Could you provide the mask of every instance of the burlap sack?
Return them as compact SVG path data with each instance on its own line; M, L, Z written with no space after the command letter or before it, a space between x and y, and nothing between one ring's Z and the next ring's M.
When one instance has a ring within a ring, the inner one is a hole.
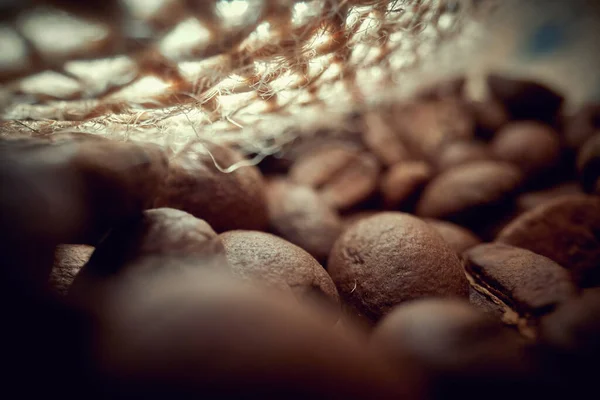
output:
M293 138L325 129L336 130L353 129L349 114L402 99L423 85L461 74L469 76L469 92L474 96L483 96L479 78L490 70L533 75L567 92L575 103L598 95L595 31L597 12L591 1L404 0L162 0L86 1L55 0L51 1L7 2L2 13L4 22L0 29L0 80L1 135L47 135L67 130L83 131L122 140L158 142L175 152L195 137L235 144L256 159L278 151Z

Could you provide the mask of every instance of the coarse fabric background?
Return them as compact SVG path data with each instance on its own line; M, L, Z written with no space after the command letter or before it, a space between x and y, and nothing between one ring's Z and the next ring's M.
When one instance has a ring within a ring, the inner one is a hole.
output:
M4 1L0 29L0 107L2 136L22 135L43 136L65 131L81 131L117 139L159 143L174 154L194 138L236 145L254 162L282 150L291 140L323 130L340 131L356 129L351 115L403 100L422 87L453 76L467 75L469 96L485 96L481 78L490 71L535 77L568 94L571 106L600 96L597 39L600 35L597 1L435 0L120 0L84 2L58 0L50 1ZM221 166L225 172L237 166Z

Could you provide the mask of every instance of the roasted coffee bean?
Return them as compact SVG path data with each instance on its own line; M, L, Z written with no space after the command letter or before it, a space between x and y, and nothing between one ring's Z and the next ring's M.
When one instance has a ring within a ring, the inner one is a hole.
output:
M425 397L431 399L469 398L477 399L481 397L481 393L486 393L486 398L503 399L509 397L523 398L525 390L529 393L540 393L543 389L536 380L534 360L524 343L515 332L507 328L499 321L477 310L466 302L452 299L426 299L403 304L397 307L376 326L371 338L371 345L402 370L407 365L413 365L420 371L426 390Z
M458 140L470 140L474 134L474 126L472 117L467 107L462 101L455 99L443 99L445 100L417 102L400 105L396 107L394 116L399 135L411 153L418 157L422 157L433 162L438 156L440 151L446 143Z
M598 133L585 142L578 154L577 161L577 166L582 186L586 192L592 193L600 195L600 130Z
M321 262L325 262L334 243L342 230L342 221L337 212L327 205L313 188L292 183L282 179L274 179L267 184L267 195L269 212L270 230L290 242L299 246Z
M465 228L455 224L445 221L429 219L430 220L426 220L436 231L450 246L457 254L461 255L464 251L481 243L481 240L472 232Z
M290 179L297 183L309 186L315 188L319 188L335 178L335 176L354 160L361 151L354 146L338 143L336 144L324 145L304 154L298 158L290 170L289 175Z
M1 208L0 217L0 251L3 267L0 271L2 275L0 282L9 287L45 286L52 269L55 246L73 237L77 237L81 228L81 221L85 219L86 208L79 196L81 192L78 185L82 185L76 172L69 168L65 163L59 164L50 162L52 158L62 158L63 152L30 139L0 140L0 204ZM47 224L51 227L50 232L42 228Z
M408 208L416 199L425 185L429 182L433 174L429 165L424 162L403 162L392 167L386 172L382 178L380 185L380 191L382 195L384 208L393 209Z
M445 171L454 167L461 165L479 161L488 161L494 158L487 144L477 141L465 141L464 140L450 143L441 150L439 158L435 161L438 171Z
M301 134L289 143L284 144L279 152L272 156L268 156L259 165L260 169L267 175L287 174L291 168L299 159L310 154L321 151L321 149L328 148L340 147L357 150L357 151L366 149L363 140L363 132L344 131L334 131L327 130L309 133L305 136Z
M309 254L299 247L276 236L267 233L251 231L231 231L219 235L224 244L228 261L232 268L234 275L243 279L286 291L290 289L299 301L328 308L335 312L339 313L339 295L332 280L323 267Z
M15 273L11 279L35 281L37 285L46 285L51 269L56 245L63 243L96 244L108 230L124 219L137 215L152 202L157 188L165 177L167 169L167 159L164 151L155 146L100 140L68 140L53 144L45 140L13 140L0 141L0 182L2 194L1 205L3 210L0 225L13 228L0 239L0 251L4 256L5 272Z
M340 210L348 210L360 204L370 198L377 188L378 180L380 169L379 165L374 156L364 153L350 163L345 169L337 174L334 180L329 182L319 189L319 191L325 202L334 208Z
M363 141L369 151L377 157L380 163L388 167L410 159L411 157L405 146L401 141L398 135L392 128L383 115L376 113L367 113L364 118L365 130L363 136Z
M95 141L88 140L79 142L77 154L73 161L75 168L81 172L83 176L91 187L88 198L88 202L93 205L94 212L89 212L88 226L102 226L102 234L126 217L137 214L141 210L151 208L159 187L167 175L168 162L164 151L159 146L109 141ZM91 238L84 243L94 243L98 235L98 228L94 228L92 232L85 236ZM115 204L119 204L125 210L115 216ZM112 194L110 189L118 184L119 190Z
M554 377L565 381L569 393L578 398L584 398L595 391L597 386L597 361L600 354L600 343L598 339L600 335L600 288L586 289L580 297L576 297L563 304L554 312L543 318L540 327L540 340L544 345L543 349L545 354L550 356L546 364L550 366Z
M516 203L518 212L524 212L530 210L548 202L562 197L574 195L583 194L580 185L576 182L566 182L550 188L542 190L523 193L517 198Z
M58 293L62 295L67 294L68 290L80 269L88 262L95 248L87 245L61 245L56 248L54 256L54 263L49 282L50 286Z
M527 250L500 243L492 243L479 245L465 252L465 268L472 287L485 296L490 302L500 305L504 311L503 321L517 326L523 335L533 338L536 334L535 328L538 318L551 311L557 306L576 294L577 290L567 270L550 259Z
M2 339L10 343L3 350L3 362L10 366L3 383L5 393L18 393L26 398L35 398L42 394L71 399L97 395L99 391L92 383L97 376L90 374L88 354L90 350L90 339L92 335L90 316L69 306L65 298L54 293L33 294L30 290L12 287L7 289L2 281L2 292L0 296L4 304L2 308ZM67 375L71 381L66 385L64 380ZM35 384L27 384L31 379L35 379Z
M477 136L483 139L489 139L506 124L508 123L510 119L508 113L499 101L489 100L484 101L474 101L469 104L475 123L475 131Z
M566 121L563 136L565 145L570 149L576 151L598 131L600 131L600 103L591 103L585 105Z
M500 232L497 241L530 250L553 260L562 266L570 270L576 282L585 287L600 284L600 199L582 195L564 197L548 202L524 213L513 221Z
M494 74L487 76L487 84L491 94L494 99L502 103L513 119L522 120L537 120L550 123L554 122L560 110L563 103L563 96L539 82L504 77Z
M103 242L98 245L89 261L77 275L69 293L70 297L81 302L93 302L105 295L105 288L120 280L146 280L158 271L164 270L173 273L187 269L201 269L229 271L229 267L222 242L214 231L206 222L180 210L162 208L145 211L141 217L132 219L115 228Z
M380 211L370 210L364 210L366 211L361 211L354 213L345 215L343 218L343 230L347 229L349 226L356 222L365 218L367 218L380 213Z
M223 146L201 142L192 142L171 161L167 179L155 203L155 207L168 207L182 210L206 221L218 232L234 229L265 229L268 223L267 208L263 177L256 166L243 166L230 173L220 172L215 163L222 168L227 168L244 159L240 153Z
M188 260L190 264L200 267L213 267L220 269L225 266L224 247L216 233L208 223L180 210L165 208L159 208L145 211L142 218L129 222L114 230L111 234L94 253L90 263L116 270L129 267L145 258L173 257Z
M470 287L469 292L469 303L476 308L481 311L498 320L502 320L504 313L504 308L500 305L496 304L483 294L472 287Z
M425 222L411 215L397 212L378 213L378 214L355 222L338 238L332 250L328 263L328 270L344 301L358 314L372 321L376 321L386 314L394 307L403 302L424 297L439 296L468 296L468 285L458 257L445 241Z
M540 174L548 171L557 166L560 160L561 154L561 145L558 134L549 127L540 123L527 121L508 124L501 130L497 132L491 144L492 151L498 159L515 164L530 178L535 178Z
M576 356L586 357L590 356L595 357L600 355L600 343L598 339L600 332L600 288L583 290L582 295L571 299L564 303L553 312L542 319L541 326L541 340L560 350Z
M238 281L189 270L176 275L159 274L147 282L125 282L110 293L99 316L93 347L93 359L102 383L101 392L108 398L238 398L395 399L399 398L414 399L414 383L402 381L381 358L367 350L365 344L354 334L339 335L316 314L310 312L284 296L247 286Z
M314 152L303 156L292 166L289 176L293 182L310 186L316 189L327 203L332 207L339 210L347 210L368 199L376 191L380 167L374 156L347 146L322 147Z
M417 206L417 215L429 218L448 219L461 222L481 222L491 216L486 213L508 201L521 185L522 175L517 168L507 163L488 161L486 162L475 162L458 166L442 173L430 182L425 189Z

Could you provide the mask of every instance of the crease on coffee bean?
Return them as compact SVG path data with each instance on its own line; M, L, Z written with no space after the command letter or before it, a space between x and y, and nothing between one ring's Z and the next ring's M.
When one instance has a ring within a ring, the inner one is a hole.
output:
M499 298L488 290L488 289L476 282L473 276L465 270L465 275L471 287L495 304L499 306L503 313L501 318L504 323L515 326L522 335L528 339L535 339L537 333L529 326L527 318L522 317Z

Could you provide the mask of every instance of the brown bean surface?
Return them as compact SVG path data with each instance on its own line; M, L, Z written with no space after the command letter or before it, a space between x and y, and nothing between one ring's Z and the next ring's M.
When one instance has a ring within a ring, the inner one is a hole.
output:
M193 142L184 149L171 161L167 179L155 203L155 207L168 207L182 210L206 221L218 232L234 229L265 229L268 223L266 199L262 174L256 166L245 166L228 173L222 172L215 166L215 162L222 168L227 168L242 160L243 156L238 152L226 147L209 143Z
M566 196L544 204L524 213L513 221L500 232L496 240L500 242L527 249L551 259L571 271L576 281L583 286L600 284L600 198L582 195Z
M342 230L342 220L336 211L327 205L315 190L310 187L292 183L282 179L276 179L269 182L267 189L267 193L269 213L269 224L271 231L285 239L301 247L321 262L325 262L334 243Z
M327 307L335 312L339 312L339 295L332 280L323 267L309 254L297 246L281 238L267 233L252 231L238 231L225 232L219 236L223 242L228 261L232 268L234 275L246 280L286 291L291 290L298 299L303 302Z
M328 261L328 270L344 301L359 314L373 321L377 321L394 307L403 302L424 297L441 296L468 296L468 286L461 264L456 254L442 238L425 222L408 214L392 212L378 214L355 222L339 237L335 244Z
M522 175L517 168L509 164L499 162L487 161L461 165L446 171L439 175L427 185L417 206L416 213L421 217L458 220L467 220L481 217L483 211L489 212L488 217L493 215L490 207L498 206L509 200L522 183Z

